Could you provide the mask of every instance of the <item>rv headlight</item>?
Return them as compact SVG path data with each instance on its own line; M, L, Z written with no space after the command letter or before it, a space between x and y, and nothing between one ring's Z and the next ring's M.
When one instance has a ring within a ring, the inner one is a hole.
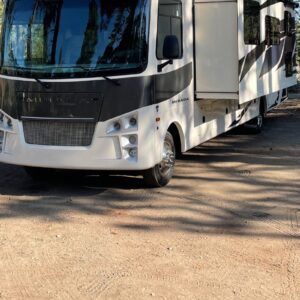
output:
M131 148L131 150L130 148L128 152L130 157L132 158L136 158L137 156L137 152L138 154L137 148Z
M130 118L129 123L131 127L135 127L137 124L137 119L135 117L131 117L133 118Z

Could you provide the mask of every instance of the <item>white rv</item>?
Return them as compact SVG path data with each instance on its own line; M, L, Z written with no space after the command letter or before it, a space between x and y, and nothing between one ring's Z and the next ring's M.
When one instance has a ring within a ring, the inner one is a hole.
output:
M40 174L43 170L57 169L137 171L143 173L146 183L152 186L162 186L167 184L172 176L177 155L238 126L251 121L258 132L262 128L264 114L287 98L287 88L296 83L296 67L295 2L286 0L108 0L5 0L1 46L0 75L0 162L24 166L32 174Z

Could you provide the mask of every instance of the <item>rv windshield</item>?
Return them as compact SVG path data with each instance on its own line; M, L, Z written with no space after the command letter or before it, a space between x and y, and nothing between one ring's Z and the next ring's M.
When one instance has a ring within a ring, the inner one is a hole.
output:
M104 75L125 74L140 72L145 69L148 58L149 4L149 0L8 0L6 6L3 33L1 61L1 73L14 76L49 78L58 78L91 77Z

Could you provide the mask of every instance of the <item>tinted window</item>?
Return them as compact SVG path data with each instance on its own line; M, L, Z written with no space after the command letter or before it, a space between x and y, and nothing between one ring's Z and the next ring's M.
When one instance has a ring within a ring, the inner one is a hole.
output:
M250 44L256 45L260 44L260 6L259 2L252 0L244 0L244 38L245 44Z
M164 59L163 54L163 47L164 41L166 36L170 35L174 35L178 38L180 49L180 56L181 58L183 53L182 46L182 6L181 1L175 0L159 0L158 22L158 26L157 47L157 59Z
M12 75L33 74L40 74L44 77L58 76L62 77L95 76L95 72L123 73L140 71L146 66L148 55L149 10L149 0L51 0L19 0L17 1L9 1L7 7L5 15L5 27L2 63L2 71Z
M284 26L285 34L289 36L290 36L295 32L296 24L295 19L296 18L292 17L291 13L286 11L285 14Z
M265 20L266 24L266 39L267 45L279 45L280 43L280 20L274 17L268 16L267 15Z

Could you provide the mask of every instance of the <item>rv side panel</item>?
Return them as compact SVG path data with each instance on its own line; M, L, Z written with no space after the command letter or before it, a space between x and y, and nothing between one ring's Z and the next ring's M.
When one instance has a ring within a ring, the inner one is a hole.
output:
M297 81L296 76L296 49L295 8L293 2L275 1L246 1L242 0L238 1L239 43L239 84L240 104L274 93L277 93L286 88L295 85Z
M196 75L196 94L197 98L212 99L238 99L238 51L237 20L237 6L236 2L225 1L208 1L204 2L199 0L195 2L195 53Z

